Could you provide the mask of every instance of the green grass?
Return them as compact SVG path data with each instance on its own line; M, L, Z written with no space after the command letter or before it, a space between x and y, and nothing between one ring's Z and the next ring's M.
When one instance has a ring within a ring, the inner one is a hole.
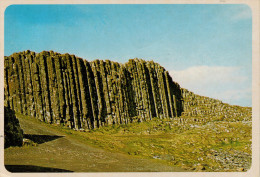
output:
M214 153L226 152L230 155L237 154L250 154L243 160L250 160L252 152L251 151L251 139L252 127L251 122L245 123L241 121L232 122L224 121L200 122L194 122L187 124L180 124L178 119L163 119L154 118L153 120L145 122L128 124L129 125L114 125L84 132L75 131L67 128L55 125L51 125L52 127L81 141L87 142L88 144L102 148L110 151L122 153L137 157L157 159L163 163L180 166L181 167L194 170L198 170L201 165L205 168L206 171L238 171L237 166L227 168L229 169L222 170L225 166L215 158ZM27 116L19 115L21 117L29 119ZM246 166L246 170L250 167ZM31 121L38 121L34 119ZM42 122L42 124L47 124Z

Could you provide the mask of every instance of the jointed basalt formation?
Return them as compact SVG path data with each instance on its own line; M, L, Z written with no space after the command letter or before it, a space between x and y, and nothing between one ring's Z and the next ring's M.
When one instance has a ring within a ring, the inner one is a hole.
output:
M64 124L72 128L78 129L82 128L89 129L112 124L127 124L128 122L152 119L152 117L173 117L178 116L182 113L181 92L181 88L177 83L173 82L167 71L157 63L144 61L139 59L132 59L128 62L124 64L108 61L97 60L89 62L73 55L50 52L42 52L37 54L33 52L27 51L25 52L17 53L5 58L5 104L17 112L36 117L41 120L50 123Z
M183 105L182 104L183 108L182 116L183 118L190 117L197 118L198 121L207 121L212 118L216 119L217 116L220 120L233 121L251 121L252 119L252 108L250 107L233 106L216 99L198 95L191 92L186 89L182 89Z
M51 51L50 52L44 51L38 54L30 51L23 51L25 52L15 53L8 57L5 57L5 88L5 105L17 112L35 117L44 122L62 124L77 129L92 129L106 125L117 124L126 124L130 122L137 121L149 120L155 117L175 117L189 115L206 115L215 114L222 109L227 111L221 111L225 114L230 112L239 114L241 112L228 105L224 106L220 101L196 95L180 87L178 83L174 82L167 71L158 64L151 61L146 61L139 59L130 59L127 63L123 64L106 60L97 60L89 62L73 55L65 54L61 54Z

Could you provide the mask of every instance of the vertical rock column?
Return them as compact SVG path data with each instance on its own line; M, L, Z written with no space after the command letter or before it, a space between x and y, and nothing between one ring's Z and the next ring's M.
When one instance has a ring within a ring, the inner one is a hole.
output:
M97 97L96 88L94 79L94 75L91 68L90 63L86 61L84 61L84 62L86 69L87 79L89 92L90 102L92 113L91 125L92 127L90 128L96 128L98 127L97 118L98 114L97 99L98 101Z
M112 112L113 120L115 124L119 124L121 123L119 103L118 87L119 77L118 73L119 71L119 67L120 67L118 63L112 62L111 61L111 65L112 85L112 90L111 94L112 100Z
M128 111L127 110L127 105L125 101L124 94L125 94L124 87L125 89L125 84L124 80L125 82L124 68L122 65L119 69L117 83L118 95L117 100L118 98L118 107L119 109L118 110L120 115L119 119L120 117L120 124L126 124L127 120L126 119L126 115Z
M40 78L39 58L39 54L38 54L34 57L36 58L33 58L32 62L31 66L32 65L31 69L32 71L32 80L33 90L35 105L35 114L38 119L42 121L46 121L45 120L43 112L43 105L42 94L42 90Z
M62 68L61 61L61 57L59 56L54 56L54 65L55 65L53 70L57 71L56 72L56 78L57 79L53 78L53 82L57 81L56 82L55 86L57 94L54 95L56 95L55 98L58 99L58 104L55 106L60 108L55 109L58 111L57 115L55 115L56 122L59 123L64 123L64 120L66 116L66 109L65 92L65 85L63 77L64 77L63 72L64 72L64 68ZM58 94L58 98L57 96Z
M82 101L79 82L79 76L78 71L79 65L78 67L77 62L78 58L76 58L73 54L72 56L72 62L74 73L75 86L76 92L75 91L77 102L77 113L78 123L77 127L78 129L82 127L83 120L82 113Z
M9 63L9 59L8 57L4 57L4 106L9 107L10 107L10 96L9 87L9 83L8 79L10 76L10 72L9 74L10 70Z
M115 109L115 105L113 88L112 84L114 83L112 75L111 65L111 61L107 60L106 59L105 65L105 69L107 85L107 94L106 103L108 107L107 108L107 115L106 120L107 118L107 124L110 125L114 123L115 123L114 117L115 117L114 113Z
M152 104L151 106L155 107L154 108L155 113L153 113L153 117L159 117L158 103L156 102L160 101L156 98L158 98L158 94L156 92L158 91L157 86L157 82L155 81L154 74L154 63L152 62L148 62L147 65L148 70L149 74L149 78L151 86L150 96L151 94L153 99L151 102Z
M69 74L67 67L67 59L64 54L63 56L62 54L61 59L61 63L62 73L61 75L63 79L64 89L64 98L65 102L64 106L65 110L64 112L63 110L63 115L65 111L65 117L63 120L64 124L65 125L71 128L74 126L73 123L73 112L72 101L70 85Z
M157 65L159 64L155 64L156 79L157 83L158 93L159 91L158 95L160 99L160 104L161 105L157 104L161 109L160 114L160 118L163 117L168 117L167 112L167 107L165 97L164 88L164 84L163 80L160 66Z
M41 84L42 94L41 94L43 102L43 116L45 117L45 121L49 123L53 122L52 121L52 111L53 111L50 98L51 98L50 88L51 86L49 80L49 74L48 70L50 69L50 66L47 66L47 63L46 58L50 58L48 52L43 52L45 53L41 53L39 57L40 73L39 75L40 77Z
M170 77L168 72L166 70L164 73L166 81L167 90L168 96L167 94L169 103L170 114L170 117L174 117L175 113L174 112L173 97L173 94L171 90L170 84L170 80L169 76Z
M105 124L111 124L111 107L109 98L109 94L108 81L107 82L108 77L108 73L106 67L108 63L106 62L108 61L103 62L101 59L100 64L100 76L102 81L103 95L103 108L104 106L103 115L103 120Z
M25 77L26 71L24 67L24 62L25 58L24 53L20 55L20 60L18 60L19 62L19 67L20 83L21 90L22 106L22 112L25 114L27 114L27 98L26 100L27 87L25 83Z
M67 67L68 75L67 80L68 78L69 84L70 87L69 87L71 99L71 105L72 109L70 115L72 115L71 121L72 125L73 128L78 129L80 128L80 118L79 105L78 101L77 88L75 79L75 72L73 68L73 64L75 61L69 54L65 54L65 59Z
M152 118L152 109L150 99L149 91L149 87L148 87L150 83L148 82L151 80L146 77L145 67L146 69L145 61L141 60L139 60L138 63L139 67L138 68L139 80L141 80L141 83L140 83L143 100L143 109L145 120L151 120Z
M81 112L82 116L82 122L81 124L83 129L91 129L92 125L91 124L91 120L93 121L92 111L91 106L92 105L90 100L89 93L89 87L87 75L86 68L84 64L84 61L80 58L78 58L77 61L78 70L78 74L79 80L78 79L79 84L79 88L81 97L81 104L82 108Z
M151 73L150 62L147 62L143 61L144 63L144 76L146 81L147 87L147 92L149 104L150 114L150 119L154 117L158 117L157 116L155 105L154 99L155 95L153 86L152 82L153 82L151 77Z
M5 93L5 99L9 99L8 100L6 103L7 105L9 101L10 107L10 108L18 112L16 103L17 97L16 93L17 91L15 90L19 89L18 86L17 76L15 60L14 59L11 55L10 57L5 57L5 76L6 81L5 83L9 85L5 86L6 89L4 90L8 92L9 93Z
M49 98L52 111L51 110L52 116L52 121L57 124L60 124L61 122L61 114L60 105L64 103L60 101L62 101L63 100L62 96L60 96L58 95L63 93L61 89L61 93L59 92L58 81L57 79L60 78L60 82L61 81L63 80L59 77L57 76L56 71L55 62L58 62L58 60L53 58L53 56L48 56L50 57L47 57L48 76L49 84L49 90L50 98ZM61 100L60 99L61 97Z
M125 99L127 103L128 117L128 118L130 122L132 121L132 117L136 117L137 115L137 107L135 99L136 99L136 95L135 88L133 84L133 76L129 71L127 67L128 63L124 65L125 71L124 70L125 76L125 80L126 78L125 85L126 83L125 96L126 96Z
M36 117L36 98L34 97L35 93L35 91L33 85L33 75L34 77L32 66L33 61L35 57L35 53L33 52L32 52L28 55L27 54L28 60L28 74L29 82L28 80L29 85L28 83L29 88L28 89L29 93L30 111L30 115L34 117Z
M32 83L31 71L31 67L30 65L31 61L30 61L32 56L30 52L31 51L28 51L25 56L24 61L24 80L26 87L26 95L27 111L27 115L35 116L35 110L33 106L34 106L33 88Z
M103 106L104 101L103 98L102 81L100 75L99 60L95 60L95 61L91 63L92 69L94 75L94 79L96 88L97 96L97 106L98 110L97 119L97 124L96 122L97 127L100 127L102 123L102 119L103 111L104 107Z
M126 67L129 73L131 79L131 83L130 84L132 88L132 95L131 95L133 99L132 98L132 103L135 114L133 114L133 117L142 115L140 113L140 112L142 108L141 107L142 104L140 103L141 101L140 86L137 80L138 80L138 74L136 70L136 64L135 60L131 59L130 59L128 63L127 62Z
M13 87L14 91L14 103L15 111L20 112L18 113L23 113L22 104L22 96L21 87L19 71L19 65L20 55L18 54L13 54L13 58L14 62L13 66L14 74L14 86L13 84L14 88Z

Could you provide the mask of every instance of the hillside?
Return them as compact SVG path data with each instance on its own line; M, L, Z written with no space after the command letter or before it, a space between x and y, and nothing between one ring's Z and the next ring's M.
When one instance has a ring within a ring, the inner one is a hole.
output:
M77 172L116 171L223 171L246 171L250 169L252 158L252 108L226 104L219 100L199 95L180 87L178 83L174 82L165 69L157 63L136 59L131 59L123 64L106 60L89 61L69 54L61 54L51 51L44 51L40 53L25 51L19 53L15 53L5 58L4 73L4 82L5 106L15 112L24 132L24 141L22 147L10 147L5 149L5 164L7 169L14 172L25 171Z
M64 172L68 171L81 172L145 172L158 171L165 172L170 171L174 172L179 171L212 171L217 172L224 171L228 172L245 171L249 170L252 162L252 143L251 139L252 129L252 121L225 121L214 120L206 122L195 121L186 123L183 122L184 118L164 119L155 118L148 121L131 123L126 125L114 125L93 129L88 132L75 131L71 129L39 121L33 117L16 114L24 131L24 136L34 143L25 145L21 147L12 147L5 149L5 165L8 170L14 172ZM189 117L184 120L191 120L196 119L195 117Z

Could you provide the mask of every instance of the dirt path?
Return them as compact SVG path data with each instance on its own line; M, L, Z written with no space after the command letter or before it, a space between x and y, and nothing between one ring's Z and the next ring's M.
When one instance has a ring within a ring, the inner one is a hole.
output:
M8 168L14 171L20 171L27 168L30 171L58 171L89 172L151 172L162 171L166 172L171 171L184 171L183 169L162 164L152 160L136 158L123 154L110 152L94 147L92 147L84 143L78 141L69 136L50 127L43 126L39 123L25 119L19 119L21 126L23 129L25 134L29 134L35 136L44 136L45 140L35 147L13 147L5 149L5 165L9 165Z

